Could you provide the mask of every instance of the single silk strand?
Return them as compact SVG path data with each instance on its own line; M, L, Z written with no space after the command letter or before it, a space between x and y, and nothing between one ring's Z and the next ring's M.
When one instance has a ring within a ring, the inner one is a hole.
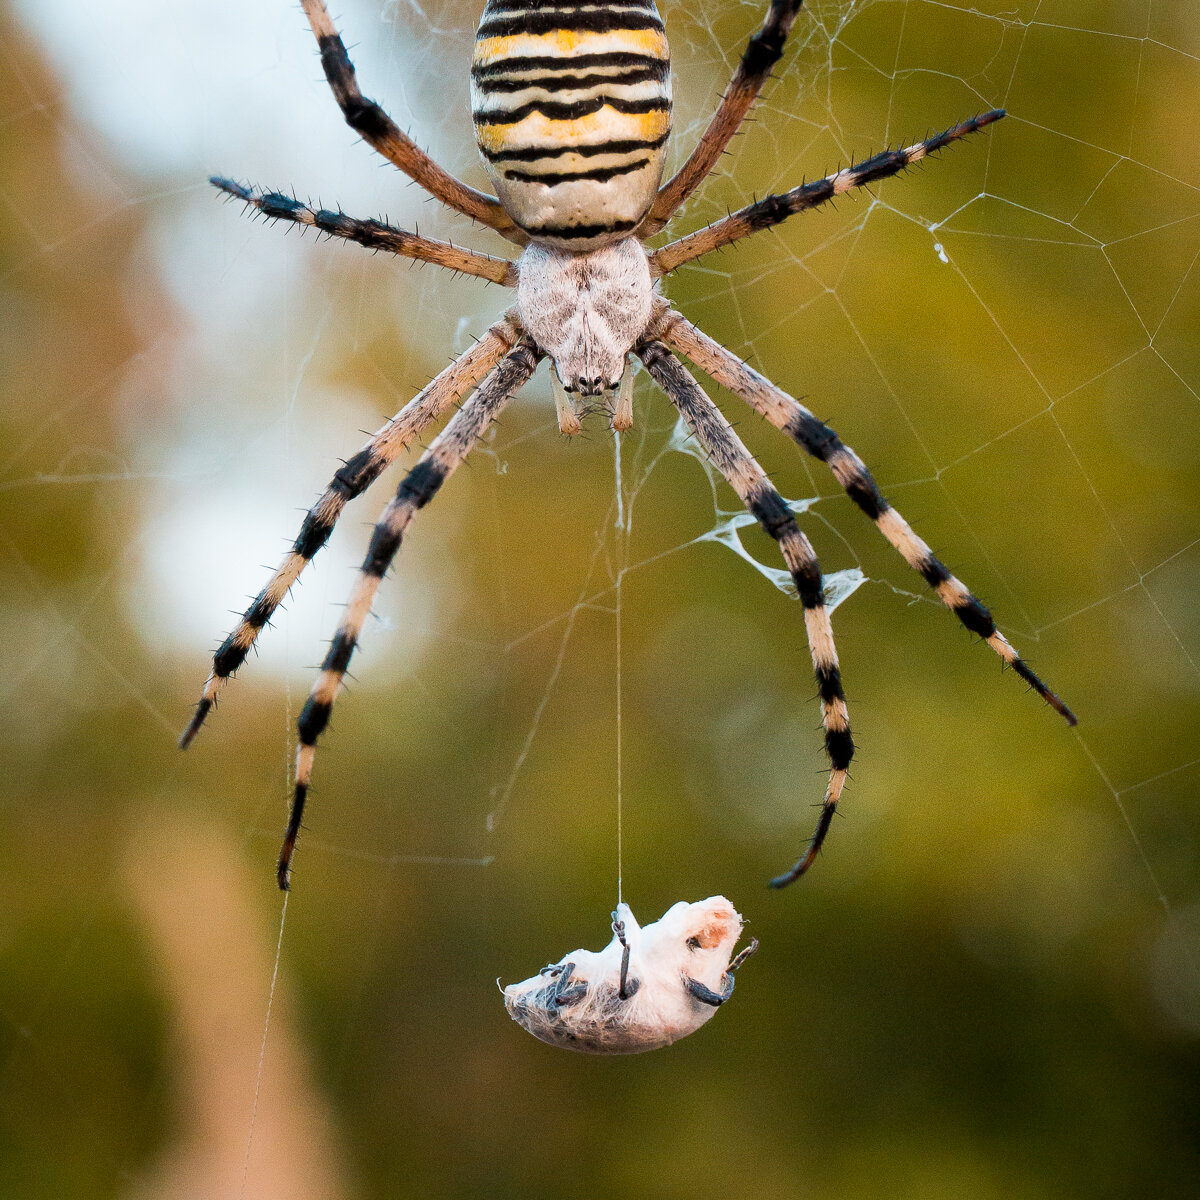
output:
M616 741L617 873L618 907L623 903L623 719L622 702L623 690L622 667L622 582L627 559L627 535L624 504L622 461L622 434L614 430L614 460L616 503L616 514L614 524L616 546L615 609Z

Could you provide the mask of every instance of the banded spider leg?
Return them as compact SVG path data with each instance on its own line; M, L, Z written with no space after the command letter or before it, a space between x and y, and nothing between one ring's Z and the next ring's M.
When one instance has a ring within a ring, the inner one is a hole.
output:
M783 52L788 35L804 0L772 0L761 28L751 37L721 102L689 158L670 180L661 187L650 210L637 232L644 239L660 232L682 205L710 174L741 126Z
M1074 726L1078 720L1068 707L1032 670L996 626L990 611L939 559L883 495L861 458L803 405L694 326L674 310L662 318L656 334L673 349L692 361L699 369L740 398L819 461L825 463L850 498L969 631L981 637L1042 699Z
M773 888L787 885L806 871L820 850L831 823L846 780L854 748L832 628L826 607L820 568L812 546L799 527L790 508L718 408L661 340L641 342L636 351L650 374L677 409L705 454L723 475L767 533L777 541L803 606L806 631L821 701L825 744L831 766L827 789L816 830L805 854L790 870L770 881Z
M298 722L299 743L297 749L295 790L285 837L277 865L277 878L280 889L289 890L291 860L301 824L312 773L317 740L328 724L334 704L377 590L400 548L403 536L417 511L425 506L462 462L515 393L528 380L543 355L533 343L523 337L453 417L403 480L375 526L357 581Z
M187 748L208 717L229 677L243 664L258 637L310 561L326 543L346 505L368 488L424 429L464 395L473 389L517 343L521 331L514 311L493 325L476 344L441 372L336 472L326 489L307 514L291 549L214 655L212 668L193 716L179 740L180 748Z
M528 239L496 199L465 184L447 172L407 137L377 103L364 97L358 85L354 67L323 0L300 0L317 41L323 69L330 87L348 125L377 151L443 204L495 230L510 241L523 245Z

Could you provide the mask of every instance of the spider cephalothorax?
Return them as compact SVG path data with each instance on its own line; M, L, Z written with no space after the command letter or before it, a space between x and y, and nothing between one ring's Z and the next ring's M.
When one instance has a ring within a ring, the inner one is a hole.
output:
M213 184L268 216L315 227L331 235L517 288L517 302L477 343L441 373L339 469L307 516L289 554L219 649L195 714L180 742L187 746L308 561L323 547L346 504L369 486L428 425L470 395L404 479L377 524L353 593L300 718L294 801L276 875L286 889L316 751L377 590L415 513L433 497L545 356L551 358L560 429L569 435L581 429L577 397L619 391L608 411L617 431L633 423L631 359L636 357L678 410L699 445L779 547L801 601L820 700L830 775L816 831L802 857L772 884L789 884L809 867L823 843L844 785L854 747L818 560L788 506L724 417L677 358L683 356L826 465L847 494L962 622L1072 725L1075 717L1016 653L981 602L946 568L883 496L860 458L799 402L689 323L657 291L659 280L684 264L872 181L883 179L1005 115L994 109L904 149L889 150L809 184L763 199L655 251L646 247L714 168L778 60L803 0L771 0L704 135L678 171L660 187L670 116L669 58L663 24L652 0L488 0L476 40L471 86L474 129L499 198L468 188L427 157L357 85L355 71L322 0L302 0L331 87L348 123L373 147L443 203L525 248L517 262L496 258L214 177Z
M645 251L639 241L628 237L599 248L577 253L539 244L529 244L520 257L516 307L526 332L553 361L556 374L568 392L590 397L618 387L626 370L626 358L647 329L653 310L653 284Z

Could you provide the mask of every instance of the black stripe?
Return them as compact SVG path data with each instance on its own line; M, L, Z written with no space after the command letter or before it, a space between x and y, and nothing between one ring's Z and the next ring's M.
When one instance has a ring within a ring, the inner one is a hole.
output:
M811 455L824 462L837 450L842 448L842 443L834 431L828 426L807 412L800 411L785 424L785 432L804 447Z
M385 462L368 447L356 453L335 473L328 490L348 501L358 496L381 474ZM309 561L326 543L334 527L334 521L319 513L320 503L307 513L292 547L293 552Z
M820 461L826 462L837 452L845 448L837 434L828 426L807 412L799 412L788 420L784 426L784 431ZM866 515L876 521L890 506L879 490L873 478L865 468L856 470L855 476L843 485L847 494Z
M256 598L244 615L243 619L246 625L256 630L260 630L265 625L276 608L275 603L269 598L265 589Z
M600 96L590 99L568 103L564 103L545 100L534 100L513 109L479 110L472 111L472 119L476 125L514 125L536 112L551 120L573 120L597 113L606 106L622 114L637 115L660 111L671 111L671 101L664 97L633 100L607 96Z
M303 519L299 534L293 544L292 550L306 560L312 559L320 549L324 547L333 529L333 523L316 515L312 510Z
M331 713L332 705L326 701L320 701L310 695L305 704L297 724L298 731L301 744L309 746L315 745L317 739L327 726Z
M617 221L584 225L520 225L522 229L531 236L567 240L580 240L629 231L639 225L641 220L635 221Z
M372 483L382 473L384 462L371 447L367 447L354 454L335 474L330 488L345 496L348 500L356 497Z
M793 512L776 488L768 486L759 489L746 500L747 507L760 523L765 532L778 541L791 532L799 533ZM799 569L792 571L792 577L803 605L807 609L824 607L823 581L819 567L811 560Z
M911 160L908 150L883 151L851 167L852 177L867 176L878 178L897 173L909 165ZM930 152L936 147L930 145Z
M540 11L547 8L566 9L603 6L613 8L636 8L656 10L652 0L488 0L484 15L489 17L499 12L515 12Z
M969 630L984 638L990 638L997 630L992 616L987 608L971 594L965 603L953 606L952 610L964 626Z
M513 92L534 88L550 92L560 92L594 87L604 84L626 86L647 82L662 82L669 72L669 64L660 61L656 66L639 68L620 74L562 75L529 77L525 78L480 80L476 85L486 94Z
M447 477L446 468L434 458L426 458L417 463L400 484L397 494L397 500L412 500L418 509L422 508L432 499Z
M486 14L477 31L475 40L516 35L538 35L560 31L609 33L628 30L635 31L648 29L664 31L663 21L657 15L646 11L636 12L604 11L554 12L529 11L517 16L489 19Z
M769 195L744 211L753 230L769 228L784 221L796 211L796 207L790 203L786 195ZM826 188L827 194L821 198L826 199L833 194L833 186L831 182L822 180L816 186ZM807 192L807 184L798 191Z
M369 141L383 140L395 132L397 128L376 103L362 96L358 89L354 69L341 38L336 34L319 38L318 43L321 61L327 79L343 112L347 123Z
M564 182L587 181L605 182L615 177L640 170L651 162L650 157L643 157L621 166L594 169L586 171L548 173L542 174L512 170L503 172L504 177L509 180L540 183L552 187Z
M784 499L776 489L768 485L760 488L746 500L747 508L770 536L777 540L796 526L794 515Z
M371 249L386 249L396 252L397 241L405 237L405 233L373 219L356 219L337 211L321 209L313 212L313 224L322 231L340 236Z
M756 79L766 75L781 57L787 37L784 21L789 29L796 12L801 6L801 0L786 0L782 3L776 0L761 29L752 36L743 55L739 68L739 74L744 78Z
M322 663L322 670L333 671L344 674L347 669L356 647L356 639L351 635L340 630L332 640L328 651Z
M257 205L266 216L294 219L298 213L302 213L307 206L297 200L280 193L267 193L258 200Z
M875 521L891 507L879 490L872 477L868 474L864 477L858 476L844 486L847 494L866 516Z
M375 527L369 544L368 551L361 568L362 574L381 579L386 573L402 542L402 534L382 523Z
M231 179L212 174L209 178L210 184L219 189L246 202L251 202L254 197L252 189Z
M839 770L847 770L853 758L855 747L850 728L839 730L828 730L825 734L825 743L833 768ZM821 839L825 831L819 826L816 838ZM821 824L827 829L828 823L823 812ZM832 810L827 807L826 811L832 816Z
M815 561L811 561L798 570L792 571L792 577L795 584L802 604L805 609L825 608L825 601L822 575Z
M669 67L667 60L653 56L621 51L615 51L578 55L554 56L511 56L486 64L473 65L471 74L477 80L497 75L504 75L516 70L545 69L554 70L558 69L605 68L635 67L665 65Z
M235 633L230 633L214 655L213 674L220 678L226 678L234 673L245 661L249 648L235 643Z
M496 151L482 151L489 162L505 162L509 161L528 162L574 154L584 157L625 154L641 150L654 150L665 144L671 135L667 133L656 139L635 139L615 140L587 145L534 147Z
M845 699L841 681L840 671L837 666L816 666L815 671L821 700L826 703Z
M928 585L935 589L949 580L951 576L949 570L935 557L930 555L921 562L917 568Z
M370 220L360 222L339 211L324 209L320 209L313 212L313 222L320 230L349 238L363 236L369 239L372 226L379 224Z

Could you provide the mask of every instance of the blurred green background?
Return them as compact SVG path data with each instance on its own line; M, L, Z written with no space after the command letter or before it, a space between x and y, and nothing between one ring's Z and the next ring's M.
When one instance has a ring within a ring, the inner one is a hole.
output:
M803 519L827 571L859 568L868 579L834 614L860 757L825 854L803 883L779 895L763 885L803 847L822 788L819 719L798 606L708 534L736 504L689 456L669 451L670 409L642 383L622 462L629 544L616 536L613 443L600 421L569 445L556 434L544 370L408 539L322 753L285 920L272 869L286 809L293 723L391 479L357 504L190 753L174 748L217 643L336 465L502 309L502 291L249 221L203 183L215 170L500 252L496 238L442 212L353 138L326 92L300 10L287 1L13 0L0 7L0 339L0 723L0 1194L11 1197L983 1197L1177 1197L1197 1195L1200 1097L1200 745L1200 155L1200 16L1189 0L815 0L727 170L675 222L682 234L741 202L1001 103L1011 117L920 170L679 273L666 289L682 310L832 421L914 525L996 612L1005 631L1081 717L1071 733L944 612L823 473L726 395L715 395L788 497L819 498ZM495 988L580 945L601 946L616 893L614 579L622 564L625 896L645 922L676 900L728 894L763 943L729 1008L692 1040L642 1058L601 1061L545 1048L508 1021ZM365 87L449 167L482 184L465 112L474 3L348 0L338 13ZM703 125L763 7L757 0L667 0L677 87L677 157ZM749 551L773 566L774 547L747 532Z

